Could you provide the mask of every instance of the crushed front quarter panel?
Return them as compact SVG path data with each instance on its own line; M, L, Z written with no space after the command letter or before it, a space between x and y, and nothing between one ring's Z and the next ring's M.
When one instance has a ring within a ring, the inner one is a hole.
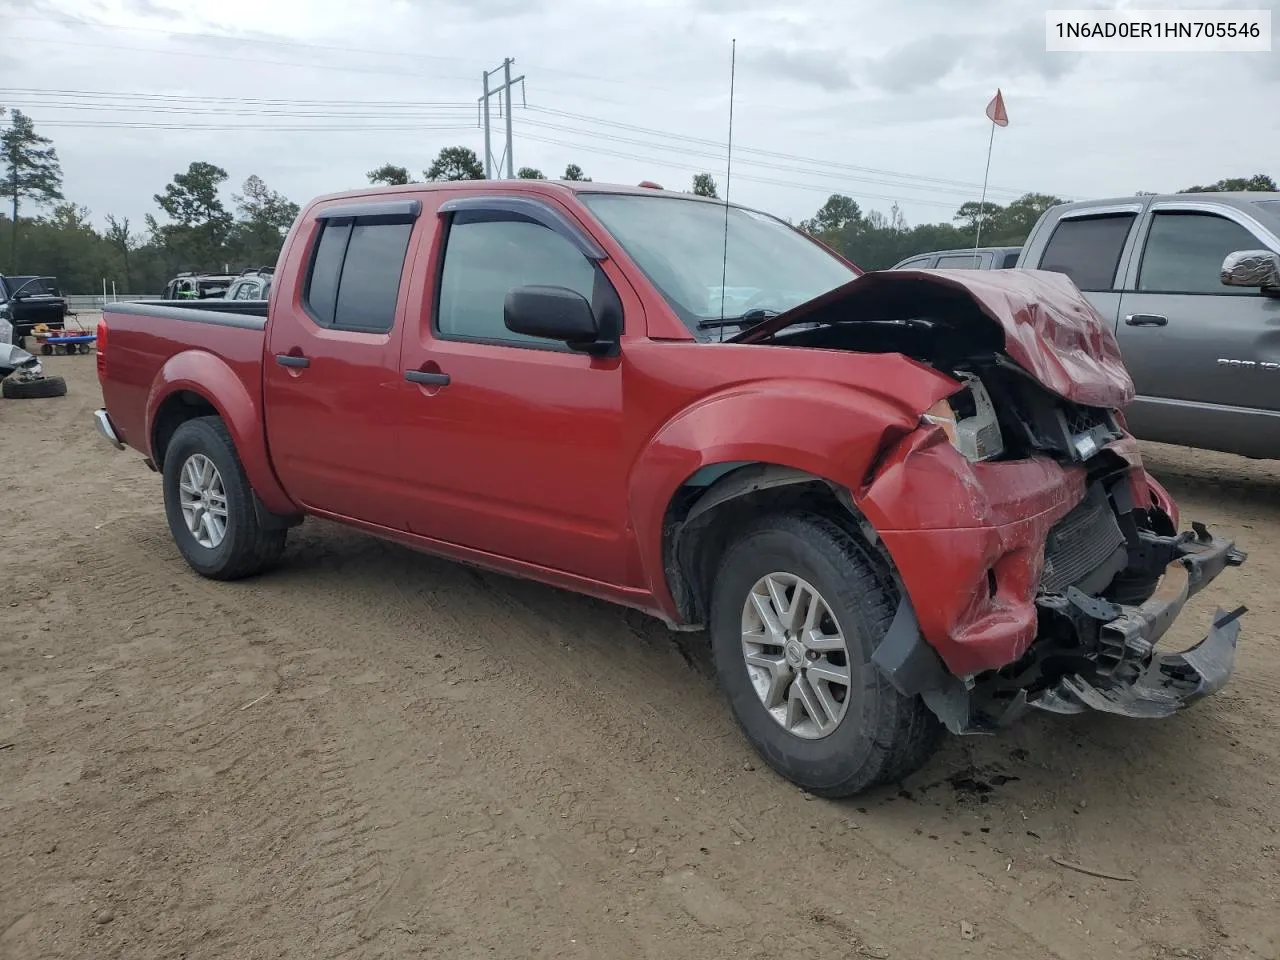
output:
M1037 630L1036 587L1042 572L1048 531L1085 496L1084 468L1062 466L1045 457L1010 463L970 463L957 453L940 429L920 429L901 444L880 467L870 485L854 499L882 539L911 598L922 634L955 676L966 676L1003 666L1017 659L1031 644Z

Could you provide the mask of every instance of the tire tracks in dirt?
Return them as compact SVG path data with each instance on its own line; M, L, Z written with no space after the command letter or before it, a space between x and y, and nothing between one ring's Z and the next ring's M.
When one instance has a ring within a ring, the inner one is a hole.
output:
M27 748L51 747L59 742L88 742L86 768L77 787L111 786L125 803L102 813L115 836L104 850L79 850L77 844L59 840L63 860L80 855L85 866L77 891L91 908L78 925L79 937L99 955L129 955L123 947L134 939L186 946L194 955L227 956L250 950L266 930L283 926L298 930L289 915L314 927L312 957L381 957L381 950L357 937L355 926L364 900L380 883L366 801L353 783L337 736L306 696L314 665L276 625L184 578L150 535L128 541L70 536L67 546L76 554L83 579L59 587L88 635L94 633L83 613L97 606L115 642L67 652L84 657L83 694L103 705L96 711L42 715L32 707ZM253 906L262 927L242 924L215 895L226 872L242 879L238 892L256 891ZM174 865L182 866L184 892L145 868L148 861ZM23 683L33 700L41 698L36 674ZM147 622L111 614L147 610ZM250 709L243 709L265 686L269 695ZM20 804L18 823L39 811ZM100 910L110 910L110 923L94 922ZM127 520L118 529L139 530Z
M504 793L527 811L513 818L526 831L544 831L538 854L557 847L559 864L599 883L627 883L637 899L663 889L658 880L706 868L708 841L717 847L719 880L703 881L721 892L732 889L760 920L739 946L774 937L776 948L787 949L797 934L773 935L762 911L780 922L826 886L812 912L833 917L851 909L873 871L895 886L949 887L959 892L939 896L944 912L976 921L986 930L987 946L1036 947L1043 955L1071 956L1005 919L1003 897L985 878L902 855L890 837L878 843L872 827L857 834L841 825L849 806L810 802L769 774L743 775L752 759L707 680L691 673L669 644L636 645L623 613L578 598L424 558L344 530L318 525L304 530L291 553L330 558L283 574L282 581L304 577L324 600L294 607L275 580L243 587L286 617L291 629L316 638L343 638L335 646L353 659L351 670L377 663L403 677L438 674L433 683L400 683L400 697L434 704L418 711L424 727L448 717L447 734L464 738L468 764L508 779ZM907 943L904 931L913 928L921 949L947 934L935 923L888 910L892 917L873 924L867 935ZM792 864L787 882L772 891L742 880L756 856ZM725 823L755 821L762 813L791 827L757 829L749 851ZM352 727L353 745L398 743L374 712L363 731ZM834 924L808 923L815 945L836 950L851 935ZM312 552L317 540L337 540L345 546ZM623 839L624 857L606 841L612 831ZM471 792L458 805L478 805L485 797ZM665 792L668 813L652 805ZM644 787L642 797L629 796L631 784ZM517 704L497 708L514 691ZM555 825L553 844L546 835L547 822ZM412 724L402 732L412 744ZM715 931L723 947L726 929ZM683 910L680 894L671 906Z

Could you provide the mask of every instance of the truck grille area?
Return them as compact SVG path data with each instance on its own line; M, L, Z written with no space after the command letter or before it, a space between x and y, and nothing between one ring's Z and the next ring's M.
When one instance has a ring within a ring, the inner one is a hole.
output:
M1044 567L1040 583L1041 590L1047 593L1061 593L1073 585L1090 596L1100 593L1127 564L1126 542L1106 493L1101 484L1095 484L1083 501L1057 523L1050 531L1046 540Z

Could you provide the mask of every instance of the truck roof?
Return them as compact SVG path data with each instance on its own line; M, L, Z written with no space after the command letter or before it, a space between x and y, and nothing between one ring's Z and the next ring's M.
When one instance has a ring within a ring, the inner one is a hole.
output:
M1144 207L1151 202L1186 201L1196 201L1213 202L1256 212L1256 206L1261 203L1273 203L1280 202L1280 192L1246 191L1229 192L1222 191L1195 193L1174 193L1126 196L1094 199L1069 202L1059 205L1055 209L1065 211L1105 206L1138 205Z
M571 195L579 193L606 193L671 197L720 205L726 202L722 199L714 199L680 191L633 185L615 184L589 181L503 179L493 180L435 181L393 186L373 186L342 191L315 197L313 205L330 201L430 191L505 192L550 195Z

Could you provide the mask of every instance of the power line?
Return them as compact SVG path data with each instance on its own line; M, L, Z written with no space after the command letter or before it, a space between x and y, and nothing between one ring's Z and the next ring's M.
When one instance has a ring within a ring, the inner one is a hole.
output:
M61 18L15 15L9 19L96 29L155 34L170 38L197 40L210 40L240 44L251 44L349 54L361 54L384 58L390 56L416 60L428 60L459 63L472 63L469 58L382 49L375 49L258 37L243 37L225 33L178 31L162 28L119 25L78 18ZM684 96L687 91L678 88L632 81L542 65L532 64L540 72L632 88L641 88Z
M956 205L952 202L901 195L895 196L872 194L849 190L848 183L836 184L830 181L826 184L811 183L741 174L735 174L735 178L756 183L784 186L830 194L843 193L857 199L871 199L895 202L908 202L946 208L954 210ZM659 164L687 173L705 172L699 167L674 165L668 159L646 156L531 134L523 134L523 139L562 147L584 153L648 163Z
M737 151L789 160L821 164L835 168L930 182L943 185L977 189L982 184L975 182L898 173L890 170L862 166L840 161L832 161L758 148L737 146ZM604 126L633 131L661 135L673 139L719 147L724 145L718 141L661 131L650 128L531 104L528 110L565 118L591 122ZM994 191L1022 195L1030 191L1005 187L990 187Z
M37 103L34 107L46 110L71 111L86 111L98 113L116 113L175 114L194 116L263 116L343 118L360 119L398 119L407 121L422 119L471 117L474 123L475 103L452 108L446 107L425 108L413 113L403 113L347 109L340 110L328 109L319 111L295 108L256 107L237 109L233 107L209 107L193 108L170 105L147 106L83 104ZM28 107L29 103L19 102L13 106Z
M806 174L837 174L847 181L868 183L880 186L904 187L936 193L970 196L975 191L967 186L955 186L932 182L932 178L920 178L897 175L902 179L890 180L843 173L846 165L807 158L799 158L811 164L819 164L825 169L815 170L801 166L739 156L737 163L784 172ZM559 132L589 136L596 139L628 145L652 148L660 146L663 150L722 162L727 155L724 149L675 144L654 144L648 141L528 119L521 117L521 125L550 129ZM770 153L738 147L739 152Z
M279 105L376 107L399 107L452 106L474 108L474 100L345 100L323 99L273 98L180 94L161 94L149 92L106 91L47 88L12 88L0 87L0 96L72 97L98 99L151 100L169 102L251 103L256 104Z
M475 124L416 124L314 125L247 124L207 124L122 121L68 121L45 121L40 126L53 128L154 129L198 131L203 130L288 132L297 131L324 131L334 133L356 133L370 131L391 131L410 132L430 130L471 131L475 129Z
M417 71L397 70L382 68L370 68L347 65L305 63L293 61L264 59L257 57L241 57L184 50L166 50L144 47L134 47L112 44L100 44L78 41L11 35L7 40L25 43L46 43L58 46L67 46L189 58L248 63L256 65L268 65L377 75L406 76L422 79L445 79L464 82L458 74L428 74Z
M451 114L439 111L474 109L474 104L456 101L369 101L231 97L209 97L184 95L116 93L74 90L44 91L27 88L0 89L0 94L20 94L20 103L31 103L30 97L57 97L38 104L45 109L167 113L222 116L280 116L325 119L399 120L404 121L451 119ZM892 187L901 186L929 192L966 195L979 188L978 183L910 174L739 144L740 163L788 173L837 173L847 180ZM565 118L614 130L640 133L669 143L654 144L650 140L523 117L520 123L563 133L581 135L616 143L670 151L716 160L723 159L723 145L716 141L554 108L533 106L528 109L550 118ZM996 186L991 192L1015 197L1028 191ZM150 105L134 105L127 102L108 102L107 98L118 101L150 98ZM92 103L64 102L68 98L84 97ZM358 129L411 129L415 128L363 127ZM250 104L250 109L233 109L236 104ZM815 171L800 165L818 166L822 169Z

